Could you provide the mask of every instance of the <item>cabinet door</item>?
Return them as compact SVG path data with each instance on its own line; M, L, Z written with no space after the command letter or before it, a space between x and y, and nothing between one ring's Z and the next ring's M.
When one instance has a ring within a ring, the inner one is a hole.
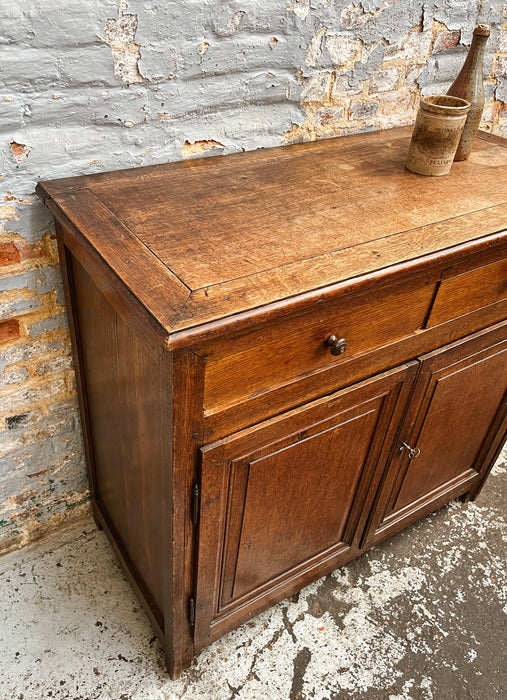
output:
M311 403L210 445L202 449L201 502L197 562L195 645L200 648L250 617L337 567L358 553L357 541L365 520L364 514L371 506L417 367L412 363Z
M410 409L384 483L363 545L368 546L384 538L456 497L477 491L505 438L506 413L507 359L506 323L487 330L421 358L421 370L416 383Z

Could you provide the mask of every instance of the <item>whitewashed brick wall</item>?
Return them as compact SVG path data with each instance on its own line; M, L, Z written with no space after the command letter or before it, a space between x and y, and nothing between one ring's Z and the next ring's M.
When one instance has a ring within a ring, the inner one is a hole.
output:
M492 24L485 69L487 101L482 128L507 134L507 17L504 3L454 0L362 0L361 4L330 0L84 0L0 0L0 552L21 546L66 520L84 513L88 496L64 302L60 287L52 219L33 193L37 180L231 152L412 123L420 92L444 92L460 69L476 23L484 21Z

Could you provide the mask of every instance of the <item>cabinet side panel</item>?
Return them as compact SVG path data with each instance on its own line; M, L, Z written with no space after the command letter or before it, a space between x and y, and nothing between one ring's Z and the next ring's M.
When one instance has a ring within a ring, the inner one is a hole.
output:
M164 570L168 561L168 530L167 505L170 499L168 474L171 464L171 440L172 410L170 396L171 369L168 356L165 361L156 358L126 324L95 285L83 267L73 258L73 274L75 289L75 305L80 329L82 362L89 406L89 418L95 469L96 504L110 534L151 615L162 631L164 603Z

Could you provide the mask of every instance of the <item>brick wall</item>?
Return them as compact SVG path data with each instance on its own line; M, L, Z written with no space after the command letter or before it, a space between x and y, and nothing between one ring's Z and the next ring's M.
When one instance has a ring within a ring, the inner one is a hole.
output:
M0 5L0 298L0 552L21 546L56 525L81 515L88 507L82 445L68 335L51 218L33 194L37 180L250 149L303 140L412 123L420 92L444 92L461 67L476 22L485 21L493 25L485 66L487 99L483 128L507 135L507 15L502 1L451 1L365 0L355 4L331 0L128 0L79 0L18 0Z

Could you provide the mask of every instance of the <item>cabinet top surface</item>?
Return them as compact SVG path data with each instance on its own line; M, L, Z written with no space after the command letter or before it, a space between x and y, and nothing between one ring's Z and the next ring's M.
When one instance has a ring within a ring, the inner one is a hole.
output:
M405 265L427 256L503 231L507 225L507 142L480 135L468 161L454 163L450 175L438 178L422 177L403 168L412 129L403 128L222 157L209 158L39 183L38 192L63 224L82 235L168 332L176 332L270 304L394 266Z

